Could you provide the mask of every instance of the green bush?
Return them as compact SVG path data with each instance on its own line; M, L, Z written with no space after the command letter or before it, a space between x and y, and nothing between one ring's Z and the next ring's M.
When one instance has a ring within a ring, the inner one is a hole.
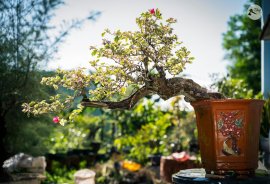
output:
M57 123L57 125L52 131L49 138L48 138L46 142L50 147L49 152L54 154L55 153L64 153L72 149L84 149L89 148L91 140L92 141L100 141L98 131L99 128L100 130L100 125L101 117L97 115L97 116L93 114L97 111L95 111L91 109L86 109L83 113L79 115L75 118L73 123L69 123L64 126L59 126Z
M60 163L56 161L53 161L52 164L52 171L50 172L46 172L46 180L41 183L44 184L74 184L74 175L76 171L75 169L70 169L65 166L64 166ZM79 168L85 168L87 162L85 161L81 161L79 165Z
M218 78L215 76L213 76L214 83L215 84L211 85L219 89L217 90L222 93L229 98L241 99L242 98L252 98L257 94L254 94L253 89L250 89L247 84L243 79L234 78L226 77Z
M74 177L73 175L75 174L76 170L72 169L68 169L67 167L60 164L59 162L53 161L52 164L52 172L46 172L46 180L43 182L41 183L46 184L73 184L74 182Z
M131 119L137 119L137 117L142 117L139 119L143 120L143 124L141 121L141 127L133 130L134 131L124 134L115 139L114 144L119 150L123 153L127 152L126 157L141 163L146 163L147 159L149 155L157 154L166 155L170 154L174 150L178 148L188 150L190 141L196 138L195 133L196 126L194 113L186 111L185 110L181 111L179 105L180 97L176 97L170 108L163 112L159 107L155 107L153 102L149 100L139 104L130 114L128 114Z
M167 129L171 126L170 119L170 115L169 114L159 117L158 116L156 121L154 121L142 126L140 130L134 135L126 135L122 137L115 140L114 144L119 150L123 150L124 148L131 147L130 152L128 155L129 158L137 161L143 163L146 161L148 156L152 154L165 154L169 151L166 148L165 140L167 136L166 137Z

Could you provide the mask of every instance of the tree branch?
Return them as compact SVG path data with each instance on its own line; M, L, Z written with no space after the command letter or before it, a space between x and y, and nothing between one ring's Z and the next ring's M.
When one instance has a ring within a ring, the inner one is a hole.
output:
M169 79L159 78L155 78L151 86L145 86L139 89L129 97L126 99L118 102L104 101L90 101L87 99L83 99L81 103L83 106L90 107L96 107L114 109L131 109L139 100L147 95L152 94L158 94L162 99L166 100L172 97L180 95L184 95L187 102L203 100L208 99L222 99L227 98L223 94L219 93L214 93L208 92L206 88L201 87L201 86L190 79L186 79L179 77Z
M222 94L217 92L208 92L208 90L207 89L202 87L191 79L186 79L179 77L174 77L176 78L167 79L167 93L164 95L167 95L165 99L167 99L177 95L184 95L187 102L197 101L207 99L222 99L226 98L225 95Z
M81 103L83 106L88 107L96 107L114 109L130 109L141 99L147 95L151 94L152 92L150 89L144 86L145 87L143 87L139 89L129 97L128 98L118 102L104 101L90 101L87 99L83 99Z

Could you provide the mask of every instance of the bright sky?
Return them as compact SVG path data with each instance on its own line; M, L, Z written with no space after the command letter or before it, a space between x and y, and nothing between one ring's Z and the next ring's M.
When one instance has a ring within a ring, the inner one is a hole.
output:
M243 13L243 5L247 0L66 0L66 5L57 10L53 23L58 24L64 19L69 20L76 17L80 18L88 16L89 12L94 10L103 12L96 22L88 22L82 28L77 30L73 30L67 38L65 43L59 48L58 59L49 63L49 69L57 69L55 68L70 69L80 67L87 67L91 55L89 49L90 45L101 45L101 34L106 27L112 30L120 29L123 30L136 30L135 18L140 15L140 13L152 8L160 8L164 18L174 17L178 21L174 27L175 31L179 38L190 51L195 58L193 64L187 66L185 73L190 78L202 85L209 86L211 82L210 74L217 73L226 74L226 61L223 60L225 52L222 48L222 33L226 32L227 28L227 22L231 15Z

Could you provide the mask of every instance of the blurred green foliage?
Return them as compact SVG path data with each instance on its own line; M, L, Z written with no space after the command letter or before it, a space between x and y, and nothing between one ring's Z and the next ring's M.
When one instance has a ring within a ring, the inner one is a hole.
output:
M21 106L22 102L29 101L39 98L46 98L50 95L54 95L54 89L40 85L41 77L47 77L55 72L42 71L46 66L47 62L53 59L60 44L64 41L70 30L78 28L87 20L95 20L95 16L100 12L94 12L88 17L71 21L67 21L60 26L52 26L50 21L54 15L55 10L65 3L63 0L30 0L26 1L22 0L2 0L0 3L0 59L0 104L0 164L8 157L19 152L24 152L33 155L42 155L49 151L50 145L47 145L46 141L54 127L51 123L51 119L50 115L46 116L28 118L22 112ZM0 180L2 179L0 168ZM51 34L53 30L56 34Z
M246 11L250 5L254 3L259 5L261 4L261 0L249 0L249 2L244 5L244 13L231 16L228 22L228 29L223 35L223 46L226 50L226 54L225 58L230 61L228 68L228 75L220 78L218 75L214 74L212 77L214 82L213 86L219 89L217 90L222 93L229 98L234 98L238 99L245 98L261 98L261 62L260 58L261 50L260 40L258 38L260 34L261 30L261 25L259 20L255 21L246 16Z
M74 175L76 171L75 169L68 169L65 165L63 168L62 164L59 163L55 161L53 163L53 169L51 173L46 172L46 180L43 182L41 183L46 184L64 184L62 183L69 184L73 184L74 182Z
M254 4L261 5L261 0L249 0L244 6L244 10L242 14L239 14L231 16L228 22L228 29L223 35L223 46L227 53L226 54L225 58L230 61L228 68L228 76L226 77L219 78L213 75L214 83L213 87L218 88L218 91L224 94L229 98L248 98L246 99L255 98L262 99L261 88L261 44L259 38L261 31L261 21L259 20L255 21L246 16L246 12L250 4ZM261 135L268 136L269 129L270 125L269 112L269 99L266 99L263 111L261 127Z
M51 130L50 135L45 142L48 148L50 153L64 153L73 149L89 149L91 142L100 142L101 146L100 153L109 153L114 146L129 159L135 160L138 162L144 163L147 161L147 157L152 154L160 154L167 155L174 151L183 149L188 150L190 141L196 140L196 126L194 113L185 110L181 112L179 105L180 98L176 97L169 109L163 110L151 100L145 99L138 103L133 110L103 110L87 109L75 119L73 123L69 123L64 126L56 126Z
M241 99L246 98L248 99L256 97L258 98L260 97L260 93L258 94L254 93L254 91L253 89L248 87L248 85L245 81L244 79L234 78L227 77L219 78L217 76L213 75L212 78L214 80L214 84L211 86L218 89L218 91L222 93L229 98Z
M76 169L72 169L65 167L67 166L62 167L64 166L60 163L56 161L53 161L52 164L52 171L50 172L46 172L46 177L45 181L42 182L42 184L74 184L74 175L77 170ZM80 168L84 168L86 167L86 163L87 162L83 161L79 163Z
M7 122L5 126L7 133L3 141L5 146L6 151L11 154L15 154L19 152L23 152L35 156L40 155L44 155L50 148L46 145L46 141L52 130L54 126L51 122L51 115L47 116L33 117L29 118L22 113L19 104L15 105L9 111L4 118ZM55 92L51 88L41 86L38 81L44 76L51 75L52 72L40 71L31 74L27 84L27 88L19 92L23 95L25 99L26 98L30 99L36 97L44 97Z
M90 139L87 139L90 133L93 134L95 131L95 129L90 127L97 127L99 122L100 122L100 118L97 116L91 116L91 110L88 110L88 112L85 112L79 116L74 120L74 123L69 123L65 125L67 126L60 126L56 123L54 130L53 128L48 138L46 143L49 148L49 152L52 153L64 153L72 149L80 149L85 148L85 146L89 140Z
M182 98L178 96L173 99L171 103L171 107L170 111L172 115L171 120L173 124L171 131L168 138L171 144L170 146L174 148L172 149L176 151L188 150L190 149L192 145L190 144L197 144L197 135L198 137L197 130L195 113L192 111L187 110L183 107L180 105Z
M114 144L122 153L126 153L126 158L142 163L146 163L148 156L157 154L166 155L171 154L174 150L185 149L189 149L189 144L191 140L195 138L194 132L196 128L195 118L193 112L181 111L178 105L181 98L177 97L175 98L178 99L173 101L171 109L163 111L159 107L155 107L153 101L147 100L143 103L138 104L133 112L127 114L128 116L136 119L136 117L141 117L143 120L142 126L126 134L123 134L115 139ZM146 117L140 115L147 113Z
M254 94L260 93L261 89L261 44L259 38L261 31L261 21L257 20L255 21L249 18L246 14L248 7L252 4L256 4L261 5L261 0L249 0L244 6L243 13L231 16L228 22L228 29L223 35L223 46L226 51L226 56L224 57L230 61L228 68L230 78L235 79L243 80L243 81L248 89L252 89Z
M29 154L35 156L43 155L48 152L50 147L46 143L48 136L53 128L51 124L47 122L51 121L47 119L49 118L34 118L30 120L25 118L23 119L22 117L19 121L15 116L15 118L13 117L9 119L9 122L7 126L8 134L5 139L6 148L9 153L13 153L15 154L19 152L21 152Z
M124 150L126 148L130 148L128 156L129 159L132 159L137 161L141 163L144 163L147 159L148 156L154 154L168 154L169 149L168 151L166 148L167 129L171 126L170 120L170 116L168 114L156 118L156 120L152 122L148 122L147 124L142 126L135 134L136 135L126 135L117 139L114 141L114 145L120 150Z
M192 140L196 139L196 126L194 113L186 110L180 106L181 98L177 97L172 100L171 105L166 109L161 109L157 99L155 104L154 100L147 99L143 99L131 110L104 110L87 108L75 119L73 123L67 123L64 127L57 124L51 123L52 128L47 140L45 140L45 147L49 148L49 153L64 153L72 149L85 149L89 148L89 143L94 142L101 142L102 146L102 153L110 153L111 149L115 146L121 154L121 160L128 159L136 161L141 163L146 164L148 160L148 156L155 154L169 155L176 150L183 149L188 150ZM45 183L72 183L74 171L59 165L59 163L54 163L52 172L46 174L47 178ZM106 183L111 176L105 177L101 174L97 179L101 183ZM115 173L115 168L110 169L116 175L112 178L123 177Z

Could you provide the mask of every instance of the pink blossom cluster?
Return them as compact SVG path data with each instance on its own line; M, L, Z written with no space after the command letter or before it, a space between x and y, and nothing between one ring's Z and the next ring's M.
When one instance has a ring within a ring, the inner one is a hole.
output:
M55 123L59 123L60 122L60 118L57 116L56 115L53 119L54 124Z

